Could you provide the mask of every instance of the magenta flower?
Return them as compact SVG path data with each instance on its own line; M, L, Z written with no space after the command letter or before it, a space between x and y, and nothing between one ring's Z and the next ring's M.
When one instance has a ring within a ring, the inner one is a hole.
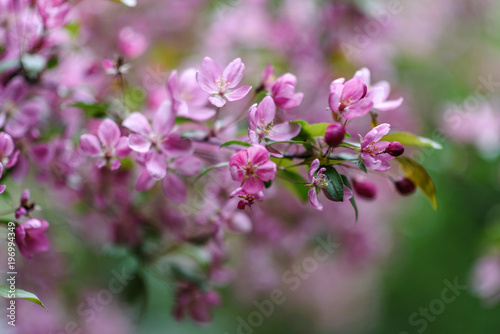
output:
M204 291L194 284L190 283L183 283L178 288L175 297L175 303L173 311L173 315L176 320L182 320L187 315L197 322L202 323L207 323L211 321L211 308L220 304L220 297L217 292L212 290L208 291Z
M241 210L244 210L246 206L251 207L257 199L257 201L263 201L264 199L264 193L261 191L255 194L249 193L244 189L241 187L239 187L233 191L230 195L229 197L231 198L238 197L241 199L238 203L237 207Z
M375 171L384 172L390 169L390 166L389 161L395 158L385 151L390 142L380 141L380 139L390 131L390 124L384 123L375 127L370 131L367 134L362 140L361 145L361 157L366 167Z
M36 207L34 202L30 200L30 190L26 189L22 191L19 207L16 209L15 214L16 219L18 219L22 216L28 216L31 211L35 210Z
M303 93L295 93L295 88L297 81L296 76L290 73L287 73L278 78L279 79L274 80L274 70L271 64L266 67L264 75L263 85L266 89L270 91L277 107L288 110L297 107L302 102L303 98Z
M236 89L235 88L241 81L245 67L240 58L234 60L222 71L218 65L209 57L205 57L202 64L201 70L197 72L196 77L198 83L202 89L212 95L209 98L210 103L217 107L223 107L226 103L226 101L235 101L243 99L251 89L251 86L243 86Z
M14 151L15 149L14 142L11 136L3 132L0 132L0 178L3 174L4 168L10 168L14 166L18 162L19 154L20 154L19 150ZM4 192L7 186L4 185L0 185L0 194Z
M211 118L215 115L215 111L204 107L206 103L208 95L205 91L201 89L196 80L196 69L188 69L182 73L179 79L176 69L172 72L167 82L167 94L172 103L172 108L178 116L189 118L198 121L204 121Z
M191 154L193 149L191 140L185 138L181 138L179 134L173 131L175 123L175 115L169 102L164 102L158 109L154 117L151 127L146 117L138 112L133 113L123 122L123 126L134 132L129 135L128 143L131 149L137 152L146 154L145 159L145 164L146 168L154 180L159 180L164 178L166 174L167 166L165 158L169 157L173 158Z
M111 170L116 170L120 168L121 164L120 159L125 158L131 151L128 145L128 141L127 137L121 135L118 125L113 121L109 119L105 119L99 126L97 136L90 134L85 134L80 137L80 146L84 154L91 157L98 157L100 158L96 164L98 168L101 168L108 164Z
M386 81L382 81L378 82L373 85L370 85L370 76L371 78L370 70L366 68L363 68L356 72L355 76L364 82L367 86L368 90L366 96L366 98L373 101L373 108L380 111L387 111L395 109L399 107L403 101L403 97L395 100L387 100L390 94L391 89L390 84Z
M264 182L274 179L277 171L277 167L275 163L269 160L269 155L266 149L257 145L249 147L247 151L240 151L232 156L229 163L232 179L235 181L241 182L241 186L247 193L256 194L264 188Z
M17 226L15 232L15 239L19 249L23 256L27 258L32 258L34 255L34 253L47 251L50 247L49 241L45 234L50 224L47 221L39 219L31 219L26 222Z
M270 96L266 96L259 104L251 107L248 113L249 129L257 135L259 141L264 138L270 139L276 141L290 140L291 139L299 134L301 128L299 124L292 124L288 122L284 122L279 124L274 124L274 121L276 113L276 106L273 100Z
M345 119L350 120L361 117L368 113L373 108L373 102L369 99L366 98L367 90L367 86L358 78L356 77L344 83L345 79L343 78L333 81L330 86L329 101L329 106L332 111L340 115Z
M106 73L106 74L113 75L120 75L125 74L130 70L131 66L132 65L123 63L123 59L119 58L115 61L111 59L107 58L104 58L101 63L102 66Z
M70 9L70 5L64 0L36 0L36 7L41 17L46 28L53 29L63 27L66 23L66 16Z
M144 35L136 31L131 27L128 26L121 29L118 36L119 48L122 54L126 57L132 58L136 58L142 55L146 50L148 46L148 42Z

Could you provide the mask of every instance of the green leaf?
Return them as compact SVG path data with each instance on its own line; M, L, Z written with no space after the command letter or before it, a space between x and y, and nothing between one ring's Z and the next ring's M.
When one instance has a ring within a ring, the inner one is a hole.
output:
M77 102L70 105L81 109L82 109L86 115L87 116L93 118L103 118L106 116L107 112L107 107L101 104L91 104L83 102Z
M327 176L328 185L325 190L332 199L339 202L343 201L344 192L343 181L341 176L333 166L322 166L319 168L326 168L326 171L322 173Z
M410 179L416 186L422 190L422 191L430 201L434 209L437 210L438 206L434 183L424 168L417 162L409 158L405 157L397 157L396 160L402 169L408 179Z
M430 147L436 149L443 149L442 145L437 142L430 139L424 137L420 137L410 133L404 132L393 132L395 133L390 133L380 139L383 141L390 141L388 142L396 141L400 142L404 146L413 146Z
M314 141L315 136L316 137L323 137L326 132L326 128L332 123L322 123L310 124L305 121L301 120L295 120L297 121L292 121L289 123L293 123L300 124L301 126L301 130L299 134L296 138L301 138L308 139Z
M30 301L39 305L46 309L45 307L38 297L34 294L24 290L20 289L15 289L14 297L13 298L9 296L11 294L9 286L5 286L1 285L0 288L0 296L9 299L17 298L21 298Z
M216 164L206 168L198 175L194 181L195 182L196 182L202 177L210 171L216 168L227 167L229 164L229 162L222 162L217 164Z
M300 174L290 169L284 170L278 170L278 174L284 178L279 178L275 179L280 182L299 198L301 201L306 202L308 201L308 188L306 188L304 184L307 182ZM288 179L297 182L301 183L297 183L289 182L284 179Z
M356 202L354 196L352 196L350 200L349 200L353 207L355 212L356 222L358 219L358 214L359 214ZM348 187L348 188L352 190L351 184L350 183L348 179L345 175L341 175L344 185Z
M353 163L356 165L363 171L366 173L367 173L367 169L365 165L361 159L358 163Z
M226 142L221 145L220 144L220 148L226 147L232 145L237 145L241 146L250 147L251 145L251 144L246 142L235 140L231 140Z

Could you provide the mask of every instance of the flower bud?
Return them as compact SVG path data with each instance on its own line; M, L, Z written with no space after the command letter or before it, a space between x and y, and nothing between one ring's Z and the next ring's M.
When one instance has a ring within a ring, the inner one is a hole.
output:
M352 181L355 192L360 196L366 199L374 199L376 196L376 187L374 183L368 179L364 177L355 177Z
M402 178L396 181L395 180L395 185L398 192L403 195L408 195L414 192L415 190L415 184L410 179L406 178Z
M344 139L346 133L345 129L343 125L339 123L333 123L327 127L324 139L327 145L331 147L335 147L341 144Z
M394 141L387 146L386 151L386 152L392 156L396 157L402 155L404 152L404 146L400 143L396 141Z

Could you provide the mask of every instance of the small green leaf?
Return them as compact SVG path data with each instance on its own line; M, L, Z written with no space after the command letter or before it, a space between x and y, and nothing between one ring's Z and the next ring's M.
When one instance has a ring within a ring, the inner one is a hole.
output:
M358 163L353 163L355 164L363 171L366 173L367 173L367 169L365 165L361 159Z
M272 183L272 180L268 180L270 181L266 181L265 180L264 185L266 189L271 187Z
M407 178L414 182L416 186L422 190L422 191L430 201L434 209L437 210L438 206L434 183L427 172L420 164L413 160L409 158L405 157L397 157L396 160L405 174Z
M226 142L221 145L220 144L220 148L226 147L232 145L237 145L241 146L250 147L251 145L251 144L246 142L235 140L231 140Z
M404 132L393 132L395 133L390 133L380 139L383 141L390 141L388 142L396 141L400 142L404 146L413 146L430 147L436 149L443 149L442 145L437 142L430 139L424 137L420 137L410 133Z
M293 123L300 124L301 126L301 130L298 136L296 137L302 138L306 137L305 138L314 140L315 137L323 137L326 132L326 128L332 123L322 123L310 124L305 121L301 120L296 120L298 121L292 121L289 123Z
M71 106L79 108L83 110L86 115L87 116L91 118L104 118L107 114L107 107L101 104L91 104L83 102L76 102L71 105Z
M332 199L339 202L343 201L344 192L343 181L341 176L333 166L322 166L319 168L326 168L326 171L322 173L327 176L328 185L325 190Z
M45 307L38 297L34 294L24 290L20 289L15 289L14 295L15 296L11 297L10 287L1 285L0 288L0 296L9 299L17 298L21 298L30 301L39 305L46 309Z
M278 170L278 174L284 178L277 178L278 182L279 181L293 193L302 201L304 202L308 201L308 188L305 187L306 180L298 173L290 169L285 170ZM299 183L288 182L286 179L294 181Z
M216 164L206 168L198 175L194 181L195 182L197 182L199 179L212 170L216 168L227 167L229 164L229 162L222 162L217 164Z
M358 219L358 210L354 195L349 200L353 207L355 212L356 222ZM351 184L350 183L348 179L345 175L341 175L344 185L348 187L348 188L352 190Z

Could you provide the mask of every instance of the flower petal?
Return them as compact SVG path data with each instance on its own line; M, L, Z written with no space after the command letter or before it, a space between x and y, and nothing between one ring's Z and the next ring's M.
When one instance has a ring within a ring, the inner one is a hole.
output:
M150 150L151 144L150 140L144 137L143 135L139 134L130 134L128 138L128 144L131 149L137 152L144 153L148 152Z
M102 155L102 151L100 142L98 138L94 135L90 134L85 134L81 136L80 141L80 146L84 154L88 155L93 157Z
M320 166L320 162L319 159L314 159L310 166L308 173L310 181L312 182L315 173L316 173Z
M223 107L226 103L226 100L221 97L220 95L215 95L217 96L212 96L208 98L209 102L213 105L219 108Z
M235 101L243 99L249 92L250 91L252 87L250 86L242 86L237 89L230 92L224 94L228 101Z
M185 203L187 196L187 191L185 186L182 180L176 175L170 172L162 181L162 190L166 197L177 203Z
M101 142L105 147L110 148L115 147L119 140L121 135L120 130L117 124L113 121L109 119L105 119L99 126L98 131L98 136Z
M354 78L346 82L344 85L342 93L341 100L346 102L353 103L358 101L366 95L367 91L367 87L360 78L354 77Z
M155 180L160 180L164 178L167 172L167 165L166 161L165 156L159 153L155 150L151 150L148 154L146 158L146 167L151 177Z
M123 121L122 125L130 130L139 134L141 134L147 137L151 134L152 130L148 120L147 119L143 114L136 112L134 112L128 117Z
M315 188L311 188L308 192L308 196L310 204L317 210L321 211L323 210L323 206L322 205L319 201L317 193Z
M258 178L254 177L250 177L245 180L245 181L242 186L242 187L246 192L250 194L254 194L260 192L263 188L264 190L264 184L262 180Z
M236 87L240 82L243 77L243 74L245 67L240 58L237 58L227 65L223 72L223 78L227 80L230 89Z
M273 179L276 177L277 167L275 163L271 161L269 161L259 166L255 173L262 181L268 181Z
M162 141L162 150L170 157L179 157L185 155L191 155L194 149L191 139L180 137L180 135L176 133L171 133L166 140Z
M209 57L205 57L202 63L201 69L197 73L196 78L198 83L202 89L209 93L219 92L216 84L216 80L220 78L222 74L220 67Z

